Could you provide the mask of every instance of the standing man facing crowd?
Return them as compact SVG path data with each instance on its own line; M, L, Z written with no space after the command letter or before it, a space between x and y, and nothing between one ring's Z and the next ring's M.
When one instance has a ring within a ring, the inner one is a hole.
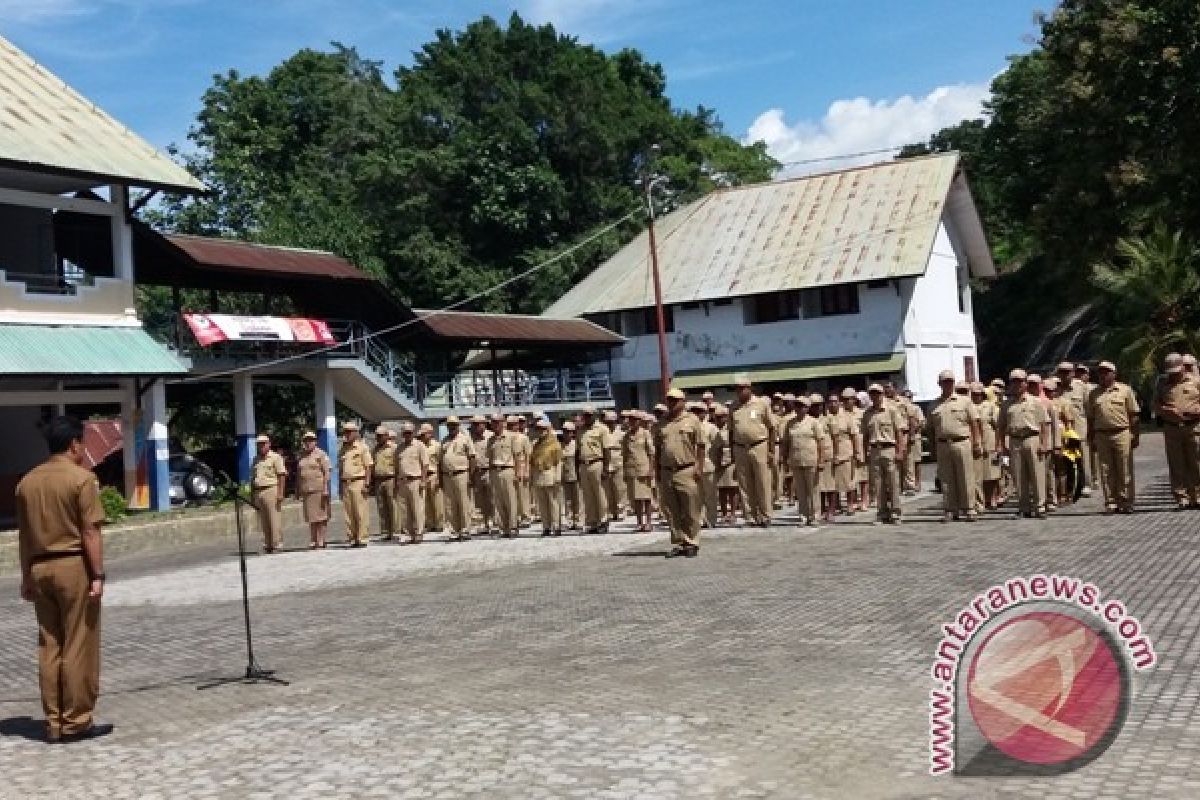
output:
M49 459L26 474L16 487L16 508L22 599L33 603L39 629L38 659L41 700L46 719L44 735L49 742L71 742L111 734L113 725L95 723L93 716L99 692L101 600L104 592L105 577L100 528L105 519L96 476L84 467L83 426L76 418L61 416L51 419L44 431L50 453Z

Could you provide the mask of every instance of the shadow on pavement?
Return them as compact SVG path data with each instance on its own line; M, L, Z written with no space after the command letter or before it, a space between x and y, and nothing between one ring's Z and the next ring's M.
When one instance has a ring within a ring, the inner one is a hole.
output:
M9 737L17 737L37 741L46 741L45 724L40 720L36 720L28 716L0 719L0 736Z

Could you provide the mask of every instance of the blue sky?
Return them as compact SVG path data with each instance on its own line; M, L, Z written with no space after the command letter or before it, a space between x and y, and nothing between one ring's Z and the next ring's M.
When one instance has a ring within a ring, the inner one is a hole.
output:
M504 19L515 9L531 21L548 22L604 49L634 46L667 69L670 96L679 107L715 107L733 136L766 139L775 155L785 160L820 157L906 143L977 112L991 77L1004 68L1006 55L1030 50L1034 11L1052 4L1019 0L579 0L23 0L0 0L0 32L102 107L157 146L183 141L212 75L234 67L244 73L262 73L301 47L325 48L333 40L356 46L365 57L383 60L390 72L441 27L458 28L485 13Z

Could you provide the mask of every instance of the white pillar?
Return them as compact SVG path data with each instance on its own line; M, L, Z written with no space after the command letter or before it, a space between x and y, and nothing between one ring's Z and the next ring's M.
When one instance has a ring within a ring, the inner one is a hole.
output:
M332 463L330 495L337 498L339 486L339 467L337 459L338 443L338 436L336 412L336 398L332 379L327 368L321 368L314 377L316 431L319 447L329 455Z
M255 453L256 424L255 419L252 374L243 372L233 376L234 418L238 457L238 481L244 483L249 481L251 464Z

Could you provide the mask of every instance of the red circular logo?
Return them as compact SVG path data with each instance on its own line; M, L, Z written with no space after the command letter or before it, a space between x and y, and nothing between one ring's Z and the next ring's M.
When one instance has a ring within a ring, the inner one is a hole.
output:
M1037 610L1004 622L981 643L969 667L967 693L970 711L982 736L1012 759L1032 764L1055 765L1085 756L1099 744L1110 741L1124 700L1126 682L1117 654L1108 640L1078 618L1055 612Z

